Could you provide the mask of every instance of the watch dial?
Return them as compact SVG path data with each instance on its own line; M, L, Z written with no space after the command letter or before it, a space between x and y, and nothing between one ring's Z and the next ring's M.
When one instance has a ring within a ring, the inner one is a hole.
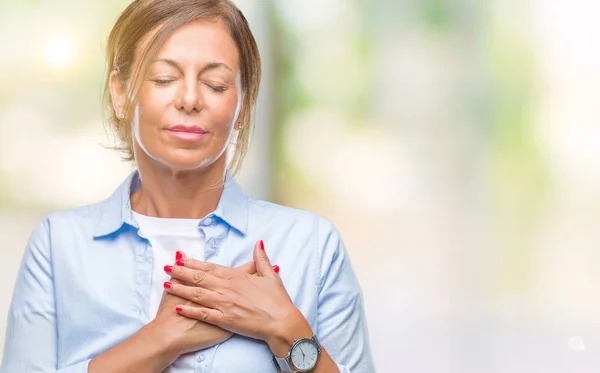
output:
M293 364L297 369L304 370L309 370L313 368L316 364L318 356L318 351L316 345L311 341L302 341L296 344L291 352L291 360Z

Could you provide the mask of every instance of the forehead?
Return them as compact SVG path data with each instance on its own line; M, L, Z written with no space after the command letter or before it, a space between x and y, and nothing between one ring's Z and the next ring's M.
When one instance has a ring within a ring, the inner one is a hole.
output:
M183 65L196 65L214 62L221 62L226 64L231 67L234 71L239 70L239 54L237 46L230 34L229 28L222 19L199 19L191 22L180 27L173 32L166 41L157 54L157 58L166 58L174 60Z

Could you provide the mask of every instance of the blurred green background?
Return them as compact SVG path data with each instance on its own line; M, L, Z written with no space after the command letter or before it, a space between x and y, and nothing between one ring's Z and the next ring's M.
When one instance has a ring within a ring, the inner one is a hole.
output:
M546 372L597 372L600 365L600 275L597 270L600 259L600 132L597 118L600 54L595 35L600 35L600 3L589 0L237 0L255 32L265 66L252 146L239 180L251 196L318 212L332 220L342 233L364 291L373 352L379 372ZM129 1L0 0L0 259L4 269L0 274L0 335L4 336L6 315L17 270L26 241L35 224L49 211L91 203L107 198L132 168L104 146L112 144L102 125L100 101L104 73L103 47L110 28Z

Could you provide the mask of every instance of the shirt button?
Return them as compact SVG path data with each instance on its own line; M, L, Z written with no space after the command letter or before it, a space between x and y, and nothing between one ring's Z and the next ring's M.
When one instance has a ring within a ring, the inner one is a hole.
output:
M210 226L213 222L213 219L209 217L207 217L202 223L202 225L206 226Z
M200 354L197 357L197 361L199 362L203 362L205 360L204 355Z
M209 239L208 243L210 247L214 249L217 248L218 244L218 241L214 239L210 238L212 239Z

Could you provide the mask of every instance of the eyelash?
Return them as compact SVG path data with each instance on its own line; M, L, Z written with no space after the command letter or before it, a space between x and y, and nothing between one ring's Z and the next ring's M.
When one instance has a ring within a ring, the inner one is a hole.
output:
M209 88L215 92L220 93L224 93L227 89L228 88L221 86L216 86L208 84L206 84ZM157 79L153 80L155 84L162 86L165 86L173 82L175 80L160 79Z
M209 85L207 84L208 87L212 90L218 93L222 93L226 91L227 89L226 87L218 86Z
M167 85L174 81L173 80L161 79L158 79L154 80L154 83L158 85Z

